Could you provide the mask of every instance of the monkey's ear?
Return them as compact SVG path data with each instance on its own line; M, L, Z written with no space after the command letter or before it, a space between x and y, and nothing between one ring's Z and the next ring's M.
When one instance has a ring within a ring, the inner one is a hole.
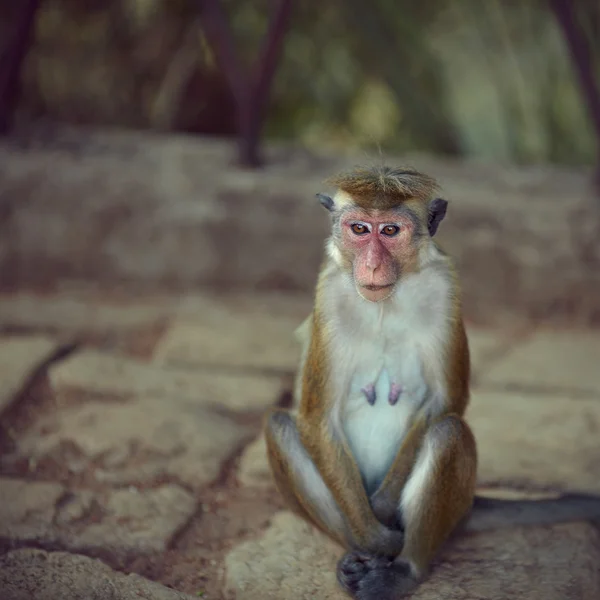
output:
M435 235L440 224L446 214L448 202L441 198L435 198L430 203L428 209L428 230L431 237Z
M332 198L331 197L324 194L318 193L317 192L316 196L322 206L326 208L328 211L332 211L334 207L334 203Z

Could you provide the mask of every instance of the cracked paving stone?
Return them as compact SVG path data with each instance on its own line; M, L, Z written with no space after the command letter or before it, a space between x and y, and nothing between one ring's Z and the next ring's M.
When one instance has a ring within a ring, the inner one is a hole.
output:
M475 388L466 415L467 420L473 429L478 444L479 480L485 484L495 483L574 490L600 494L600 403L596 398L576 400L536 394L526 394L491 392Z
M0 587L2 600L186 600L194 598L132 573L127 575L115 571L99 560L79 555L62 552L48 552L36 549L22 549L12 551L0 557Z
M165 551L174 535L187 523L196 510L196 501L192 495L179 486L170 484L148 490L122 489L111 491L105 499L89 497L80 499L76 493L71 499L76 510L69 511L70 507L62 508L59 515L63 524L77 523L80 518L79 513L84 514L92 510L95 502L100 506L102 514L101 520L97 523L88 524L74 537L74 541L65 540L72 549L108 549L119 556L146 554Z
M80 297L76 295L65 293L54 295L21 292L16 294L0 295L0 326L55 330L73 334L88 333L126 332L145 328L154 325L169 314L173 302L166 299L159 299L146 303L131 301L118 303L108 301L102 297Z
M59 545L69 550L100 554L109 554L114 559L124 560L128 557L165 551L174 535L184 526L195 512L197 504L192 494L176 485L170 484L147 490L139 490L132 488L94 492L87 490L68 490L60 484L1 478L0 483L0 545L11 545L33 543L44 545Z
M527 340L517 345L505 356L489 368L481 380L481 384L508 385L530 387L539 389L578 390L600 394L600 369L598 368L600 352L600 336L597 332L568 330L563 332L553 331L540 331Z
M537 597L546 600L596 600L600 595L600 576L597 566L600 560L600 535L594 526L582 523L544 527L514 528L458 537L446 547L437 560L430 576L410 598L416 600L471 600L476 597L491 600L530 600ZM227 555L225 590L230 596L251 600L274 598L281 600L347 600L348 596L341 591L336 581L335 566L344 551L288 511L277 514L263 536L238 545Z
M123 403L109 402L93 402L67 408L41 419L17 441L16 454L5 461L22 457L38 462L45 457L63 464L64 460L61 450L65 443L74 444L82 455L81 460L70 468L79 471L86 462L93 469L95 478L100 482L123 485L148 482L162 476L169 476L196 489L215 481L225 461L255 432L249 427L237 424L230 419L207 410L193 402L163 398L136 398Z
M300 346L294 337L294 332L301 322L296 319L275 318L267 314L252 316L235 314L218 320L179 321L172 324L156 347L154 355L157 361L168 364L196 364L217 365L240 368L272 369L276 370L293 371L296 367L300 358Z
M250 487L258 487L265 488L274 486L274 482L268 462L267 455L266 442L263 435L261 435L246 448L241 457L239 462L238 479L242 485Z
M280 376L247 375L204 372L161 366L104 352L93 350L84 350L74 354L49 370L50 383L54 389L73 388L108 394L164 397L166 404L171 401L166 399L175 397L192 401L198 405L238 411L254 411L263 410L276 402L283 390L284 382Z
M28 542L42 540L55 541L56 533L53 525L56 512L57 503L65 494L65 488L60 484L48 482L31 482L7 478L0 478L0 538L10 541L17 540Z
M177 297L176 314L185 319L199 320L204 318L213 319L229 317L233 314L249 315L251 319L256 315L270 315L276 318L293 319L300 324L311 311L314 300L313 293L299 293L275 291L250 291L236 290L235 292L223 293L189 293Z
M499 352L508 347L512 338L511 331L484 328L471 326L467 326L467 330L472 370L477 374L494 355Z
M0 391L0 416L12 404L39 368L53 356L62 347L60 342L44 336L1 336L0 341L0 380L1 384Z
M155 360L168 364L200 364L239 368L291 371L296 369L300 356L300 347L294 333L311 311L312 295L269 293L241 294L217 298L191 296L182 300L178 308L179 319L175 321L155 349Z

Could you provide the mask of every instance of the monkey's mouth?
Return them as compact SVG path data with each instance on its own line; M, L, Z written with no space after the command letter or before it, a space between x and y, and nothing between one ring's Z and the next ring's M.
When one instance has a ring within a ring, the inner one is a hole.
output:
M395 285L393 283L391 284L383 285L379 286L375 285L368 285L360 286L364 289L371 291L378 291L387 289L391 288Z
M387 299L392 295L396 284L392 284L382 285L363 285L357 286L357 290L360 296L366 300L372 302L379 302Z

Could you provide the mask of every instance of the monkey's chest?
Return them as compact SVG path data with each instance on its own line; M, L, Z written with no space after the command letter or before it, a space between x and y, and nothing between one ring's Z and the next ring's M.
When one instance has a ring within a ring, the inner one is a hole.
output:
M391 368L384 365L375 370L371 369L356 372L351 379L343 416L344 429L349 445L360 470L366 490L370 494L374 492L380 484L391 466L416 413L426 397L427 388L420 370L411 365L406 368Z

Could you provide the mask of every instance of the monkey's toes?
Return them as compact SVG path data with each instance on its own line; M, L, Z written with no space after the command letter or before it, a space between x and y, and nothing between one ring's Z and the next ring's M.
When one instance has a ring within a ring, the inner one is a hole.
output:
M390 559L379 557L359 551L354 551L346 554L339 561L337 567L337 579L342 588L349 593L354 595L361 588L361 582L367 575L371 571L378 568L384 568L390 564Z
M410 566L406 561L400 560L393 561L389 559L364 554L357 552L351 552L342 557L338 564L337 575L340 585L357 600L397 600L414 591L418 584L417 580L413 577Z

